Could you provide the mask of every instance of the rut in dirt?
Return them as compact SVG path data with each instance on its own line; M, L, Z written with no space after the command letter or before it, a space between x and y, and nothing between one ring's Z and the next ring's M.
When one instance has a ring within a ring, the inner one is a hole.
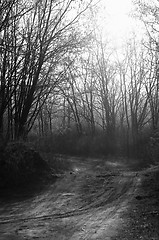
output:
M6 237L10 235L20 237L23 239L32 239L36 238L41 239L49 239L53 238L60 239L82 239L94 239L95 236L102 239L105 234L108 234L108 226L114 221L114 226L116 230L118 226L118 219L121 211L125 209L131 197L132 193L136 191L137 186L140 182L136 172L129 171L127 167L123 164L107 162L97 159L92 159L82 160L78 158L70 158L71 169L60 176L55 183L48 186L40 192L27 198L28 197L17 196L13 199L2 201L1 199L0 216L0 236ZM115 230L111 230L110 236L114 234Z

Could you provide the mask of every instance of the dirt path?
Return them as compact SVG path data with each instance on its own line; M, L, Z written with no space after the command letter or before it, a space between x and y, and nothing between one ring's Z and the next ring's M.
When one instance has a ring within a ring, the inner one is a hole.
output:
M56 182L37 194L29 197L27 195L22 197L16 196L10 200L1 200L0 205L0 240L27 239L27 240L34 239L46 239L50 240L54 239L59 240L85 240L90 239L107 240L117 235L118 232L124 223L123 213L125 213L129 207L132 197L138 189L141 180L139 173L128 170L124 165L96 160L88 159L87 161L76 158L70 158L72 169L60 177Z

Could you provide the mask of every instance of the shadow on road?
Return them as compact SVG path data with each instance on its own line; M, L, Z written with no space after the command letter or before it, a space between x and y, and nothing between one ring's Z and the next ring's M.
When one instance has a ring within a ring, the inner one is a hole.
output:
M64 239L70 240L87 239L109 239L116 235L122 224L123 218L121 217L128 209L132 200L141 184L141 174L130 167L125 163L121 161L110 160L106 161L102 159L84 159L71 157L66 161L69 161L69 168L57 175L50 181L45 181L40 185L36 184L35 188L21 189L17 192L11 191L4 198L1 194L0 217L0 236L4 236L0 239L8 239L6 233L11 235L20 239L55 239L59 240Z

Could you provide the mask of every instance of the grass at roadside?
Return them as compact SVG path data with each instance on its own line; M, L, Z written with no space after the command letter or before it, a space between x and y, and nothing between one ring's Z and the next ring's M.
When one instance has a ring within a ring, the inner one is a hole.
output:
M140 185L138 190L134 195L130 204L130 207L127 212L123 214L124 224L122 230L118 232L120 233L112 240L136 240L140 239L147 240L158 240L159 238L159 182L159 167L154 167L156 168L153 168L148 171L143 171L142 175L141 176L141 185Z

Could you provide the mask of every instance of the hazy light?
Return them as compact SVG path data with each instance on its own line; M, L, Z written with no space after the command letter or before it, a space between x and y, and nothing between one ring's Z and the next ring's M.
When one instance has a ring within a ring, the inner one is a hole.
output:
M113 45L117 47L121 45L126 39L130 38L131 35L138 30L138 26L140 29L139 23L137 20L133 19L130 15L133 5L131 0L102 0L101 5L102 3L102 10L100 13L98 23L103 32L103 36L107 37L107 35L109 39L111 39Z

